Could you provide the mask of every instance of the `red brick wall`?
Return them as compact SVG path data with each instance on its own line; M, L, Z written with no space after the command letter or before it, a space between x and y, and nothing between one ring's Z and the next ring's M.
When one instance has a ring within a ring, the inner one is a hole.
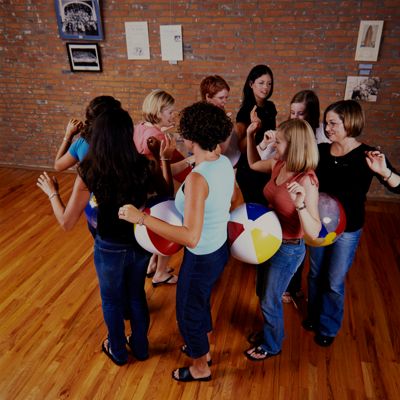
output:
M176 98L179 108L199 99L198 88L200 80L208 74L221 73L232 87L228 110L235 113L239 107L242 87L248 72L256 63L267 63L275 73L275 89L272 98L279 112L278 121L285 119L288 113L288 103L295 92L311 87L319 94L322 109L332 102L343 98L347 75L358 75L358 63L354 59L360 20L385 20L379 59L373 65L373 75L382 79L377 103L362 103L367 116L367 126L361 140L382 147L396 167L400 167L399 154L400 77L399 24L400 8L397 1L245 1L210 1L122 0L101 2L102 16L105 40L100 42L103 73L70 73L65 41L59 38L53 0L16 1L1 1L0 60L1 83L0 116L0 164L39 167L51 167L55 153L62 138L67 121L72 116L83 118L85 107L92 98L101 94L110 94L119 99L137 122L140 118L140 109L143 98L152 88L163 87ZM124 21L147 21L149 26L151 61L127 60ZM184 61L172 66L161 60L159 34L159 24L182 24L184 45ZM370 194L380 197L390 196L375 183Z

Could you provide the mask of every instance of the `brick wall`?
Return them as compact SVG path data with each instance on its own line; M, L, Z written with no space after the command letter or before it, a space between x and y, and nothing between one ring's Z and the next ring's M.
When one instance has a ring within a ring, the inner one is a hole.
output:
M137 122L140 118L140 109L143 98L152 89L158 87L166 89L176 98L179 108L199 99L198 86L204 75L220 73L231 85L231 96L227 109L235 113L239 109L242 86L250 68L259 63L268 63L275 75L275 89L272 98L278 109L278 121L284 120L288 114L288 103L295 92L310 88L315 90L320 98L322 110L331 103L343 98L347 75L358 75L358 63L354 59L360 20L385 20L379 59L373 65L373 75L381 78L382 82L377 103L362 103L367 116L367 126L361 140L382 147L396 167L400 167L399 155L400 67L399 39L400 33L398 1L265 1L155 0L129 1L125 0L101 1L101 8L105 40L100 42L103 73L70 73L65 41L59 38L53 0L5 1L0 2L1 27L0 60L1 85L0 112L0 164L7 165L38 167L50 167L70 116L83 118L85 107L92 98L101 94L109 94L119 99ZM151 60L127 60L124 21L147 21L149 26ZM159 24L182 24L184 46L184 61L174 65L161 60L159 34ZM369 194L379 197L392 197L375 182Z

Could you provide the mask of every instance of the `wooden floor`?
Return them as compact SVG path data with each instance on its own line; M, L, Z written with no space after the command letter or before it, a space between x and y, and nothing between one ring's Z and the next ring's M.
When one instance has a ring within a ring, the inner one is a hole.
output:
M231 259L213 293L212 305L215 327L211 345L213 362L211 383L178 383L170 379L171 370L188 364L188 360L178 349L182 343L175 321L175 286L152 288L148 279L146 287L151 314L150 332L151 358L144 362L130 361L127 366L117 367L101 352L100 345L106 334L93 262L92 241L83 219L72 233L64 233L57 225L48 200L35 185L38 172L0 167L0 399L241 399L399 399L400 387L400 203L369 202L366 225L354 265L348 277L345 318L342 329L332 347L322 348L315 345L312 334L302 329L300 323L303 317L304 301L296 309L293 304L284 305L286 336L281 355L260 363L249 362L241 353L248 347L246 336L260 325L260 316L254 290L255 268ZM66 200L74 174L60 174L62 193ZM179 270L180 254L173 258L172 266Z

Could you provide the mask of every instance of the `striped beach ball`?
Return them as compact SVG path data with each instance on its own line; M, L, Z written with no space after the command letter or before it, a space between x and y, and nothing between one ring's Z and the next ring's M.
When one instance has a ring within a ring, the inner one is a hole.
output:
M274 211L262 205L254 203L245 203L231 211L230 220L228 223L228 233L231 255L241 261L251 264L260 264L272 257L280 247L282 240L282 230L278 219Z
M178 252L183 247L181 245L166 239L150 230L144 225L134 224L134 231L135 237L140 246L151 253L166 256L172 255ZM143 211L147 214L160 219L173 225L182 226L183 223L181 214L176 209L173 199L158 198L150 199Z
M319 197L318 206L322 227L317 238L312 240L306 237L305 240L306 244L313 247L320 247L327 246L335 242L342 234L346 226L346 217L344 209L339 200L325 193L319 193Z

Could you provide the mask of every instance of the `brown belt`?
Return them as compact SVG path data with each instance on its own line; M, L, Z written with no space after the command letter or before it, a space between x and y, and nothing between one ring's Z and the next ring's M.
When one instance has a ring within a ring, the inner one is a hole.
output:
M292 244L297 245L301 243L301 239L282 239L282 243L285 244Z

